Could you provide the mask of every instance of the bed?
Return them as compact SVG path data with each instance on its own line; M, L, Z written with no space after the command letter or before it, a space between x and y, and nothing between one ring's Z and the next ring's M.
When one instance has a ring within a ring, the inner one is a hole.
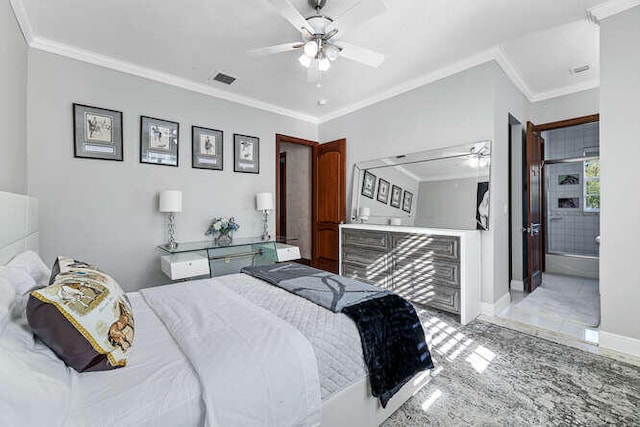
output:
M20 425L30 425L45 420L51 425L99 425L198 426L208 423L205 404L207 391L203 384L202 368L195 365L168 329L167 320L163 322L149 305L149 296L144 297L140 291L128 294L135 316L136 328L135 345L126 368L100 372L78 373L67 367L40 342L29 342L26 348L13 346L13 340L27 342L29 335L22 324L8 325L0 335L4 344L0 348L5 357L13 357L25 364L22 369L31 371L27 377L0 371L4 379L17 388L11 392L7 386L0 398L8 408L0 408L0 423L6 425L17 424L12 415L17 416L22 400L37 399L38 393L59 396L41 410L21 415ZM305 338L312 349L317 363L317 376L319 380L320 417L322 426L368 426L379 425L408 399L427 383L430 377L427 371L418 374L398 391L384 408L371 394L359 333L354 322L344 314L331 312L311 302L245 274L232 275L165 286L178 295L194 289L215 289L215 296L228 295L234 301L249 305L289 325ZM0 192L0 219L3 225L0 235L0 265L4 265L23 250L38 250L38 202L30 197ZM31 396L29 387L41 389ZM240 391L245 386L239 381L237 386ZM241 402L242 395L231 397ZM50 415L51 410L57 412L57 418ZM219 370L213 375L219 375L224 372ZM218 308L224 311L226 304Z

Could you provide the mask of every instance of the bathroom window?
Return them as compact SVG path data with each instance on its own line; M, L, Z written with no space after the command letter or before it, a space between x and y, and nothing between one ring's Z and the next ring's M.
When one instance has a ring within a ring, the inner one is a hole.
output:
M583 162L584 168L584 197L583 204L585 212L600 212L600 166L599 159L591 159Z

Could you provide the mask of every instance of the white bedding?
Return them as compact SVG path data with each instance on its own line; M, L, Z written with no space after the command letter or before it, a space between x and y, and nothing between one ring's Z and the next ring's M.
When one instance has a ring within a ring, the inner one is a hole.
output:
M321 424L320 391L316 358L310 343L298 330L278 317L255 305L220 284L219 279L205 279L188 283L145 289L141 292L148 304L169 330L199 375L206 412L206 424L210 426L313 426Z

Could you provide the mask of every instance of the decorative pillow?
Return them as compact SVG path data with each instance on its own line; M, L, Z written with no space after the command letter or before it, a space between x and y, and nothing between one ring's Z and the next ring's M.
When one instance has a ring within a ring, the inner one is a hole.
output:
M109 276L86 263L66 257L58 257L52 270L59 271L51 285L31 292L26 310L29 323L35 334L48 346L69 366L80 372L106 370L125 366L132 345L134 333L134 322L131 307L128 298L117 282Z

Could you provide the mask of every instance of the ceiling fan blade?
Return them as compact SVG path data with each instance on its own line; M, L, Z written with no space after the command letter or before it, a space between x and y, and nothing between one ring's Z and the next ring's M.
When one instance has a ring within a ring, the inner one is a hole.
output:
M331 28L339 27L342 36L346 30L348 30L356 27L385 12L387 8L384 0L361 0L338 16L334 18Z
M315 33L313 29L304 17L293 5L289 0L267 0L277 11L295 27L298 31L302 31L303 27L307 30L312 34Z
M251 50L247 52L249 56L259 57L285 52L292 51L303 47L305 44L297 42L295 43L288 43L277 45L261 48Z
M319 82L321 77L321 73L319 69L319 63L317 60L313 60L307 70L307 81L310 83L315 83Z
M382 64L385 58L383 54L345 42L342 41L334 43L341 49L340 56L376 68Z

